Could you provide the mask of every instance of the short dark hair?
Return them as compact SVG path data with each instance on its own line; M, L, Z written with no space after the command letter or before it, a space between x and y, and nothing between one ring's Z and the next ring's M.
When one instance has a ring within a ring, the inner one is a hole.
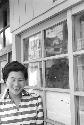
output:
M3 79L5 83L7 79L10 72L13 71L17 71L15 72L21 71L23 74L26 81L28 78L28 74L27 69L24 65L17 61L13 61L11 62L6 64L4 68L2 69Z

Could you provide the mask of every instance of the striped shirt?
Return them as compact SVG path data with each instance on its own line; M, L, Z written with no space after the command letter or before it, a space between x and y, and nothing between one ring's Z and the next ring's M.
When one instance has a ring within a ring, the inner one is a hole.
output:
M3 99L0 102L0 125L43 125L43 111L41 97L35 94L30 94L24 90L22 92L22 96L21 101L19 105L19 108L17 108L15 104L10 97L9 94L8 89L6 93L7 94L5 94Z

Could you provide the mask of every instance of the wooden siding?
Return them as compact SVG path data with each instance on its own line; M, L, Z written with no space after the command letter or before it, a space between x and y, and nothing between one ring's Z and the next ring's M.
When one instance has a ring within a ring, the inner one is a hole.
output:
M60 12L69 7L82 1L82 0L57 0L54 3L53 0L41 0L43 1L35 0L23 0L25 1L21 0L10 0L10 21L11 31L13 31L19 28L20 27L21 27L27 23L33 22L31 21L39 17L40 18L41 18L41 21L44 20L44 19L56 14L56 13ZM45 14L49 15L44 17ZM37 24L39 20L40 21L39 19L37 22ZM32 24L33 25L36 23ZM40 17L42 16L42 18Z

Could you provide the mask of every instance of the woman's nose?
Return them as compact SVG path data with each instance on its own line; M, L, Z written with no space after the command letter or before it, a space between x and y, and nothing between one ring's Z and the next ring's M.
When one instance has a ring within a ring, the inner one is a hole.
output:
M17 79L16 78L14 85L17 86L18 86L18 82L19 83Z

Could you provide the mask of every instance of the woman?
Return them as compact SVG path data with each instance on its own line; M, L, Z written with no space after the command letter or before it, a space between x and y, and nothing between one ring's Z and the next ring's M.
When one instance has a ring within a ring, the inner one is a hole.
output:
M39 125L43 125L43 111L41 97L36 95L37 94L31 94L24 90L24 88L27 78L28 80L28 75L27 70L24 65L23 65L17 61L12 61L11 63L7 63L4 68L2 72L3 72L3 79L5 83L6 81L7 88L6 92L0 102L0 125Z

